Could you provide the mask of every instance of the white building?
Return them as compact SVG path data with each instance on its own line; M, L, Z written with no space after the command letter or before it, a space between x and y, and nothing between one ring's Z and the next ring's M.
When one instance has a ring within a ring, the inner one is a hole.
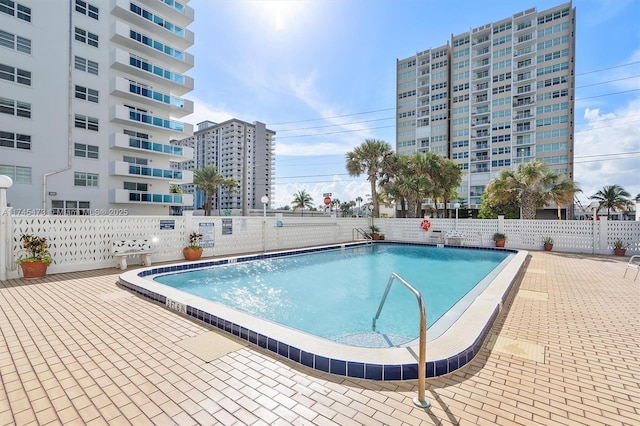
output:
M270 208L273 193L275 168L274 156L275 146L275 132L266 128L265 124L260 122L249 123L236 119L231 119L219 124L209 121L198 123L198 129L193 136L179 141L177 145L195 150L194 160L185 162L179 165L179 169L188 170L201 169L212 164L223 178L236 180L240 185L234 189L220 188L212 202L212 211L232 211L237 214L248 215L248 209L263 209L262 196L270 197L266 208ZM204 204L203 193L195 189L194 185L186 185L183 193L195 196L194 208L202 208Z
M183 138L192 134L192 126L178 120L193 112L193 103L181 97L193 89L194 80L184 74L193 67L194 57L185 51L193 44L194 34L186 28L194 20L194 10L185 4L188 0L66 0L1 0L0 5L0 174L6 174L15 180L6 197L16 214L49 211L58 214L168 214L170 206L192 206L192 197L170 193L170 185L192 182L192 172L172 170L171 162L193 158L192 150L170 144L170 140Z
M516 168L519 164L539 159L553 169L573 180L574 125L575 11L570 2L539 12L533 8L454 36L443 45L422 51L413 56L397 61L397 84L396 151L400 154L413 154L417 152L435 152L456 162L463 171L462 186L457 189L458 195L472 209L479 209L486 185L502 171Z

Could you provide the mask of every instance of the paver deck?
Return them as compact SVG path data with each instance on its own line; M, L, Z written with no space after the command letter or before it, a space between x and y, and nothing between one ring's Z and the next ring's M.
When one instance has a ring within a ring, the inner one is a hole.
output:
M427 396L433 406L425 410L412 405L418 382L377 382L332 376L294 364L260 348L232 341L208 363L185 348L188 339L215 331L163 307L135 296L115 285L119 270L112 269L52 275L40 280L8 280L0 283L0 424L103 424L214 425L271 424L410 425L451 424L640 425L640 282L623 275L628 258L531 251L527 268L493 327L480 354L469 364L451 375L427 381Z

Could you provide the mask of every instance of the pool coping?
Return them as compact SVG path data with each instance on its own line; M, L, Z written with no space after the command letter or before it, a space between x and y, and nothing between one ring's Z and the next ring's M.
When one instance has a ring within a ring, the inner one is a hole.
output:
M120 275L119 282L122 286L143 297L229 333L241 339L298 363L317 370L341 376L375 380L410 380L418 378L418 346L383 348L370 348L356 347L331 341L237 311L221 304L203 299L150 280L144 277L161 273L182 271L209 266L216 266L297 254L310 253L357 245L373 244L377 242L360 242L246 255L231 256L221 259L199 261L145 268L126 272ZM451 373L470 362L480 350L484 341L508 294L525 262L528 251L458 246L458 248L483 250L499 250L515 254L510 262L501 269L487 287L450 327L447 331L427 344L426 378L436 377ZM385 244L391 243L434 246L432 244L402 243L384 240ZM287 342L300 342L294 346Z

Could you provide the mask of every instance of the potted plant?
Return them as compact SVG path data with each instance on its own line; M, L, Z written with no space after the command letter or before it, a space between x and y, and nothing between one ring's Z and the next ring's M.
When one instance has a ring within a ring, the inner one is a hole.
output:
M185 259L191 261L200 259L201 255L202 255L203 249L200 245L200 241L203 235L195 231L190 233L189 238L189 245L183 248L183 255Z
M550 251L552 250L554 241L552 237L544 237L543 242L545 252L546 251Z
M370 235L373 240L378 240L379 238L379 228L372 224L369 228L370 230Z
M493 238L496 247L505 247L506 239L507 239L505 234L499 232L495 232L497 233L494 233Z
M629 245L630 244L624 243L622 240L618 239L614 242L614 254L617 256L624 256Z
M20 238L22 247L29 255L25 257L20 257L17 261L22 269L24 278L39 278L45 276L48 265L53 261L48 250L48 245L46 237L39 237L32 234L22 234Z

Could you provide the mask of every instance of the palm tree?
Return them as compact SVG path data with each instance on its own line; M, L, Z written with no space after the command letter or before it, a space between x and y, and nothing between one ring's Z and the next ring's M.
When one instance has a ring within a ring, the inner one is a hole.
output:
M629 199L630 195L628 192L618 185L603 186L603 189L598 191L589 198L600 202L596 214L602 207L607 208L607 215L610 216L611 209L625 210L631 202Z
M561 217L561 207L564 205L569 204L574 202L576 192L581 192L577 184L579 183L568 180L563 180L553 186L550 190L550 195L557 208L558 220L562 220Z
M218 189L224 180L220 174L217 171L215 166L210 165L194 171L194 176L193 183L196 187L204 192L204 207L206 216L210 216L212 207L212 198L218 191Z
M364 201L362 197L358 196L355 200L357 204L358 208L358 214L360 214L360 207L362 202Z
M485 191L487 201L494 206L504 206L515 205L520 207L521 212L520 219L535 219L536 209L547 206L554 199L561 201L567 199L571 193L571 198L579 190L574 184L565 184L563 180L559 182L560 176L557 172L550 170L546 164L541 161L537 160L532 162L520 164L516 171L506 170L488 184Z
M291 202L293 207L293 213L296 209L301 208L302 210L302 217L304 213L304 208L313 208L313 198L304 190L299 190L294 196L294 200Z
M391 147L387 142L381 140L367 139L364 143L354 149L353 151L346 154L347 163L346 166L347 170L351 176L359 176L366 173L371 186L372 201L374 212L373 210L374 217L379 217L379 208L377 194L377 180L379 175L382 174L389 157L393 154Z
M221 186L227 189L227 196L229 200L230 203L230 199L233 194L239 194L240 192L238 188L239 184L239 182L233 178L226 178L228 179L223 179L219 186ZM221 202L218 203L219 211L221 208Z

